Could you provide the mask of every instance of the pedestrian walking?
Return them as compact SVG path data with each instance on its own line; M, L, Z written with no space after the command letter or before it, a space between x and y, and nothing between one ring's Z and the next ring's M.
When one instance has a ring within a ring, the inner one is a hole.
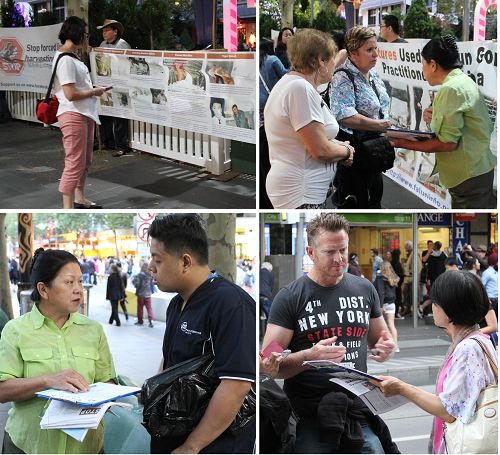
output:
M63 209L97 209L103 207L85 198L85 184L88 172L92 162L95 123L100 124L98 113L98 98L105 92L103 87L93 87L88 69L84 63L78 59L75 53L79 50L88 47L88 25L81 19L75 16L71 16L64 21L59 33L59 39L62 45L55 54L53 61L53 69L60 54L66 51L75 55L65 55L59 60L54 81L54 91L59 103L57 117L62 135L65 154L63 173L59 185L59 190L63 196Z
M360 268L358 256L355 252L349 254L348 268L347 272L357 276L362 276L362 273Z
M496 158L491 151L490 142L493 127L484 98L474 80L461 70L463 66L455 39L450 34L431 39L422 49L422 70L426 81L432 86L441 86L435 97L431 107L424 110L424 119L430 126L436 137L428 140L415 142L403 139L390 140L394 146L429 153L435 153L436 167L441 184L448 189L452 199L452 208L460 209L496 208L496 199L493 193L494 168L496 164Z
M106 299L110 301L111 307L111 314L109 320L109 324L113 324L115 321L117 326L121 325L118 312L118 303L125 298L125 289L122 278L120 268L115 264L110 265L110 273L107 280Z
M141 267L140 273L134 276L132 280L132 283L136 289L137 303L137 321L134 325L144 325L143 316L144 306L146 307L149 323L149 327L152 328L153 324L154 316L151 304L152 286L152 277L148 270L148 264L144 263Z
M112 157L118 157L125 155L129 150L128 132L129 118L124 118L100 115L101 127L101 132L102 140L106 149L113 150ZM124 31L124 27L120 22L113 19L105 19L102 25L96 27L102 31L103 39L99 47L105 48L124 49L130 49L130 45L122 38Z
M453 441L448 439L447 430L450 425L467 425L475 418L477 410L476 404L481 392L490 385L496 384L498 359L495 349L486 336L481 333L478 324L485 316L489 307L488 297L479 277L464 271L451 271L440 275L436 280L431 290L431 296L435 325L443 329L452 340L437 379L435 393L428 392L390 376L381 376L382 382L371 380L372 384L380 388L386 396L401 395L414 403L425 411L435 416L432 435L433 453L461 453L448 451L446 446L455 443L468 441ZM493 451L483 452L463 452L467 453L498 453L497 431L481 436L494 447ZM498 424L496 419L492 424L492 431Z
M84 440L80 442L58 429L44 430L40 429L40 418L47 404L47 400L35 396L36 392L51 388L73 392L84 392L89 390L89 385L98 382L116 382L116 372L103 328L98 322L89 319L78 312L84 298L80 265L76 257L63 250L45 250L38 248L31 262L30 281L33 289L31 298L35 303L30 312L8 322L3 329L0 341L0 403L12 402L4 432L2 453L18 454L23 453L103 453L104 424L102 420L97 429L90 429Z
M387 324L395 344L395 352L400 352L398 345L398 335L395 323L396 307L397 289L400 279L400 278L395 272L390 262L386 260L382 262L380 269L380 273L378 274L374 284L377 291Z

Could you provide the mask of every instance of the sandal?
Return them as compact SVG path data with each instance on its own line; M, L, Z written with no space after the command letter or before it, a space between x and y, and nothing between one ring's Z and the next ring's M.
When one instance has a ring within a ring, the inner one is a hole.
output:
M102 209L103 207L104 206L89 201L89 203L88 204L82 203L74 202L74 208L77 209Z

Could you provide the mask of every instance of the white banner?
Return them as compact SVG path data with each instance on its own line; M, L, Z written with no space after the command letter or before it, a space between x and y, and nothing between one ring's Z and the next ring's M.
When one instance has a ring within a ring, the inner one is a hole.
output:
M255 53L200 53L109 49L97 48L90 55L93 80L97 86L113 87L100 98L100 114L147 122L250 143L256 143L255 124L256 115L255 104Z
M60 44L58 36L62 24L29 28L0 28L0 90L13 91L46 92L50 81L53 56Z
M423 131L431 131L422 118L422 111L430 105L439 87L432 87L424 80L420 53L427 40L410 40L410 42L401 44L378 43L378 51L379 57L375 69L384 81L391 99L390 110L390 117L395 127L406 128ZM440 186L438 173L431 176L435 161L434 154L410 151L398 149L394 167L386 172L387 176L415 194L428 204L441 209L451 209L451 199L447 190ZM496 155L496 150L497 48L497 43L489 42L460 42L458 46L463 64L463 71L475 80L484 96L495 127L490 144L492 152Z

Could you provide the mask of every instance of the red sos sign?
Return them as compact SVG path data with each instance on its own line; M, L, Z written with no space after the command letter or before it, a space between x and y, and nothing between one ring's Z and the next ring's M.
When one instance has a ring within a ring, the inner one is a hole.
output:
M17 75L21 74L24 68L24 63L23 56L24 50L20 43L14 38L2 38L0 41L0 70L5 73L11 75Z

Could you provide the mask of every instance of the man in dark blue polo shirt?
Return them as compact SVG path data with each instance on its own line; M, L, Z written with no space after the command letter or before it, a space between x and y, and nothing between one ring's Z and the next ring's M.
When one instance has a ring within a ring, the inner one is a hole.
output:
M215 354L215 373L221 381L213 396L201 421L187 438L151 438L151 453L251 453L254 447L255 435L255 422L234 434L228 429L233 421L245 397L255 381L256 372L255 303L246 292L210 269L208 263L208 241L199 216L191 214L172 214L154 220L149 231L151 242L151 261L149 268L159 289L168 292L178 292L168 306L163 347L163 369L211 351Z

